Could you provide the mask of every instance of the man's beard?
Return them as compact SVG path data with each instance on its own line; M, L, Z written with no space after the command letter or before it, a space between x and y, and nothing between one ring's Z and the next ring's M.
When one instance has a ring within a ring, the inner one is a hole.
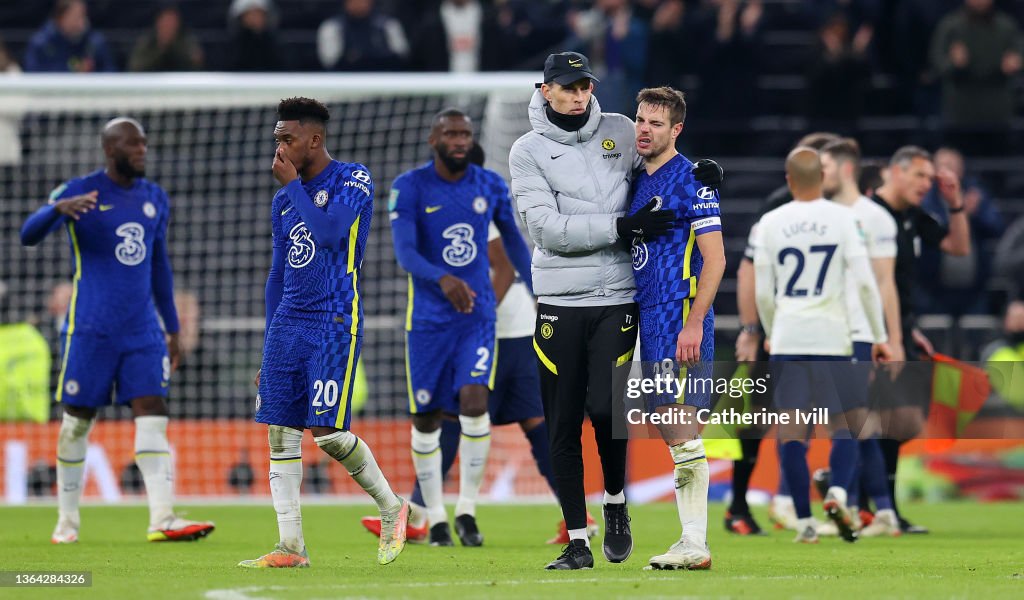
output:
M128 178L134 178L143 177L145 174L145 168L140 169L136 169L129 159L124 157L115 160L114 168L116 172Z
M438 156L446 168L453 173L459 173L464 171L468 168L469 162L468 154L461 158L457 158L453 157L443 150L438 149Z
M838 195L841 190L841 186L837 186L833 187L823 187L823 197L830 199Z

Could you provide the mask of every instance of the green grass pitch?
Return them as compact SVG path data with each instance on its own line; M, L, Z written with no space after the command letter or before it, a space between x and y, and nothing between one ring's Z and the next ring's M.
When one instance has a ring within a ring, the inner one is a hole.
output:
M541 569L560 549L542 544L551 535L558 516L554 506L482 506L478 518L486 539L484 548L408 546L396 563L382 567L375 563L376 540L362 529L357 518L370 512L369 506L304 506L304 525L312 569L243 571L235 563L269 551L276 540L276 520L268 506L185 506L182 511L192 518L215 520L218 529L208 538L194 543L149 543L145 541L145 507L84 507L81 542L66 547L48 543L56 512L54 507L0 508L0 546L5 560L0 570L90 570L94 582L90 589L0 589L0 598L134 598L140 600L179 598L235 600L274 598L324 599L331 598L564 598L802 597L807 598L1024 598L1024 504L947 503L906 507L913 520L932 527L933 534L892 539L866 539L850 545L833 538L814 546L794 545L791 532L774 532L761 538L738 538L722 531L723 505L712 505L709 536L715 564L709 572L642 571L648 557L661 552L678 537L679 526L674 505L665 503L631 508L635 550L625 564L608 564L600 555L600 538L595 540L596 568L587 571L553 572ZM768 524L764 510L754 509L763 526Z

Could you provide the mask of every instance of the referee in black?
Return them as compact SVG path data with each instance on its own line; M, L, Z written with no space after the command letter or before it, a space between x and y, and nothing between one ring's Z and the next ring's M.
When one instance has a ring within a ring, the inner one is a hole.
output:
M895 377L886 369L878 370L871 391L872 402L882 411L883 431L880 443L888 474L889 490L903 533L928 533L926 528L913 525L902 516L896 502L895 485L900 445L918 436L924 426L930 401L931 373L929 362L920 362L935 352L930 343L916 327L914 294L917 278L916 264L921 244L933 246L950 255L965 256L970 253L971 244L969 224L964 211L964 201L959 179L952 171L935 169L930 152L915 146L905 146L898 149L889 161L889 177L875 192L873 199L890 213L897 223L895 277L901 313L902 341L907 362ZM950 215L948 229L920 207L931 186L936 182L940 197L946 202Z
M594 566L587 536L581 436L585 411L591 418L604 476L605 558L612 563L628 559L633 547L624 492L627 439L614 439L612 366L631 359L637 336L638 320L631 257L625 240L656 237L671 230L675 216L671 211L649 208L626 218L634 170L642 164L635 150L634 122L622 114L602 113L593 91L596 80L584 55L568 52L550 55L545 62L544 81L535 92L528 109L532 130L517 140L510 152L511 191L535 247L533 258L534 289L540 300L534 342L541 379L541 391L551 439L552 468L571 543L547 569L580 569ZM722 170L712 161L700 161L694 173L703 185L718 187Z

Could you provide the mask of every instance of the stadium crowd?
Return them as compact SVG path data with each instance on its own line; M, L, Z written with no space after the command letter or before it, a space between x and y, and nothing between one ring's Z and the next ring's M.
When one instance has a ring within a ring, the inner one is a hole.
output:
M672 84L691 91L699 86L705 116L747 116L764 111L757 97L759 75L797 75L804 93L796 109L813 119L846 120L874 112L940 113L950 126L1003 126L1012 114L1014 80L1022 68L1021 3L986 0L623 0L414 0L290 0L287 4L270 0L141 0L60 0L56 2L12 3L0 10L0 36L10 48L0 52L0 70L37 72L188 71L481 71L538 69L548 51L574 49L593 57L609 110L630 112L633 93L644 85ZM670 62L648 59L668 55L679 58ZM879 87L898 93L872 94Z

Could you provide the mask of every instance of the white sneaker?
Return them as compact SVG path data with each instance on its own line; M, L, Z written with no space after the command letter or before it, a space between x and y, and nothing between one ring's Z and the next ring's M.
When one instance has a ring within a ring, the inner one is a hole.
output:
M79 523L67 518L59 518L58 522L51 537L51 543L56 544L69 544L78 542Z
M769 509L769 518L774 525L776 529L780 529L797 530L798 524L798 520L792 498L787 496L775 496L772 499Z
M711 568L712 560L710 552L706 546L701 547L686 540L680 540L671 546L666 553L652 557L649 562L651 568L658 570L674 570L678 569L693 570L706 570Z
M819 541L817 530L821 525L812 517L798 520L798 533L794 540L795 543L817 544Z
M892 509L878 511L875 515L875 517L871 524L865 527L860 531L860 535L864 537L875 537L885 535L895 537L902 535L902 531L899 525L898 518Z

